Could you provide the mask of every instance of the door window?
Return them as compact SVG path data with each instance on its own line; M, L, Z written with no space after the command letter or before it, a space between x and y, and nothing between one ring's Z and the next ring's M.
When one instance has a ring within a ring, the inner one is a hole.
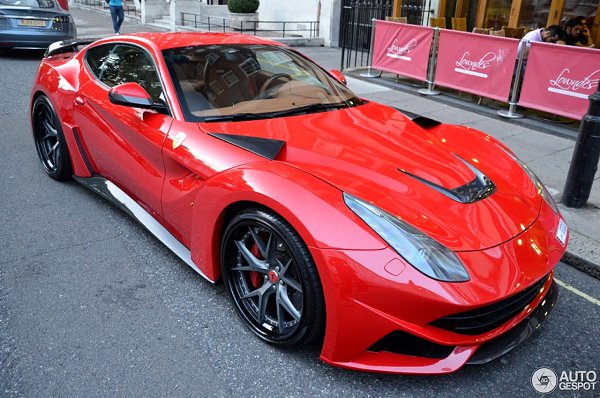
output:
M97 80L110 87L129 82L135 82L139 84L149 93L154 102L161 103L165 103L163 91L157 69L152 59L148 53L139 47L123 44L111 44L95 47L89 50L86 55L86 62L90 70Z

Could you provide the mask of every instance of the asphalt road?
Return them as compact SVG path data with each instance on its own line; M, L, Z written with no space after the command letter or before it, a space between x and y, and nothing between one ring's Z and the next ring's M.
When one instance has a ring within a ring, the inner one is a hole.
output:
M557 278L589 296L585 297L563 288L553 313L538 334L502 358L484 366L468 366L452 375L432 377L385 375L344 371L319 362L317 346L291 352L273 348L255 339L238 318L221 284L214 286L204 281L130 218L75 182L59 183L47 178L37 160L28 120L28 99L33 77L42 54L38 52L15 52L0 56L0 397L166 397L259 397L350 397L537 396L530 379L535 370L545 366L557 371L600 371L598 352L600 337L600 282L565 265L558 265ZM553 391L552 396L600 396L600 379L594 391Z

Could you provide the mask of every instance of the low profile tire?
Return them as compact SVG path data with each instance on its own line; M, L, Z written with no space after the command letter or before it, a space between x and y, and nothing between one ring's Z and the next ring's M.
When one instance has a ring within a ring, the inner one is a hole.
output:
M246 210L234 216L224 231L221 247L221 268L226 289L231 296L239 313L246 324L256 335L269 343L283 347L294 347L307 344L322 336L325 320L325 309L322 288L316 267L307 247L298 234L283 218L270 211L256 208Z
M39 159L47 174L55 180L63 181L69 179L72 175L72 171L71 164L66 142L59 119L52 105L46 96L41 95L35 99L32 109L32 121L34 140Z

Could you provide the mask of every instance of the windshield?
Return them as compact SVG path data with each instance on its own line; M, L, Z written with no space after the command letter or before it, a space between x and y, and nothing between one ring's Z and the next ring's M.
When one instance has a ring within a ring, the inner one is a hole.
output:
M0 0L0 5L17 6L23 7L44 8L54 8L55 4L53 0Z
M163 53L187 121L245 120L253 118L274 117L293 114L295 110L304 113L316 112L355 106L361 103L352 92L313 63L286 47L258 45L212 45L188 47L166 50Z

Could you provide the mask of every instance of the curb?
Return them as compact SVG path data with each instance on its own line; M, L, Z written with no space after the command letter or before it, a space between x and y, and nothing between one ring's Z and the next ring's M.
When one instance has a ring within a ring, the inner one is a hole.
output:
M567 250L561 259L561 261L568 265L581 271L599 280L600 280L600 265L596 264L581 257L568 251Z

